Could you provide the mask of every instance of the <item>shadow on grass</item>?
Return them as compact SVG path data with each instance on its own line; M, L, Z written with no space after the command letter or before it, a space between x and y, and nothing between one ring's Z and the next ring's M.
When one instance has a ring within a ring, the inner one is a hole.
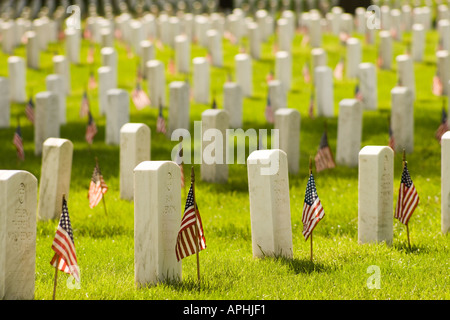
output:
M393 247L394 248L399 251L408 254L421 254L430 253L430 251L431 251L429 247L424 245L414 245L416 244L411 245L411 249L408 244L405 240L404 242L394 244Z
M286 265L293 271L297 274L310 274L314 272L326 272L328 268L322 263L318 262L312 261L309 259L297 259L299 258L290 259L282 257L278 257L274 259L276 259L282 263Z

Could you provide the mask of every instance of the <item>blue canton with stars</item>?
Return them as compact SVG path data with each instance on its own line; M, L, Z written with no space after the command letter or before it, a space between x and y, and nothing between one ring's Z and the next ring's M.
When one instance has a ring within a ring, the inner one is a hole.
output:
M318 197L317 191L316 190L314 177L311 173L307 184L307 185L304 202L311 206Z
M407 164L405 162L405 164L401 179L401 183L405 184L406 187L410 188L412 185L412 180L409 174L409 172L407 168Z
M59 226L65 230L69 235L72 241L72 243L74 243L73 236L73 234L70 220L68 211L67 202L64 198L63 200L63 203L61 219L60 218Z

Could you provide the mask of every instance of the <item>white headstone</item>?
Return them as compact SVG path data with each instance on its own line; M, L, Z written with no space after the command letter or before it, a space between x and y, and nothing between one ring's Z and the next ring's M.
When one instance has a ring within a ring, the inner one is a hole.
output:
M404 148L406 153L412 153L414 148L414 109L412 92L406 87L394 87L391 91L391 127L395 142L394 145L394 150L397 152L402 152Z
M10 83L10 98L12 102L23 103L26 101L26 73L25 62L23 58L18 56L9 56L8 59L8 71Z
M230 117L230 128L234 128L234 129L242 127L243 117L243 98L242 91L240 87L237 83L233 82L226 82L223 87L223 107L228 113Z
M193 59L193 98L197 103L206 104L210 104L210 68L209 63L207 59L203 57L197 57Z
M70 67L68 61L65 56L61 55L57 55L53 57L54 71L54 73L60 75L62 78L63 85L64 87L64 91L66 95L69 95L71 91L71 78Z
M310 14L309 28L309 32L310 44L312 48L317 48L321 47L322 43L322 33L321 29L322 29L321 23L321 19L320 15L316 14Z
M121 127L120 132L120 198L127 200L134 200L134 168L140 163L144 161L149 161L151 158L151 130L145 123L127 123Z
M363 112L362 103L355 99L342 99L339 104L338 128L337 135L336 160L337 164L350 167L354 167L358 165L358 156L361 148L362 128L362 118Z
M146 62L146 70L148 86L149 96L151 102L151 106L159 108L160 105L164 106L166 102L165 84L166 84L165 72L165 68L163 62L156 60L151 60Z
M423 60L425 45L425 32L424 28L422 24L414 24L412 27L412 43L411 54L415 62L420 62Z
M105 66L98 68L98 99L99 111L101 115L106 115L108 101L107 100L107 94L108 90L115 88L113 84L113 80L111 68L106 66Z
M388 244L392 244L393 236L393 184L394 162L393 164L394 152L389 146L367 146L362 148L359 154L359 162L358 201L358 243L364 243L381 242L385 241Z
M440 50L436 52L437 64L436 69L437 67L437 74L439 77L442 84L443 92L444 95L447 95L448 88L449 87L444 84L447 84L450 79L450 58L449 51L445 50Z
M247 160L247 164L250 210L251 224L252 246L253 257L260 258L267 256L282 256L286 258L293 258L293 251L291 221L289 190L289 182L287 156L284 151L277 149L269 150L258 150L251 153Z
M177 129L182 128L188 130L190 129L190 88L188 82L180 81L174 81L169 84L169 114L167 135L170 137L173 131Z
M438 24L439 44L441 46L441 50L445 50L449 51L450 49L450 21L446 19L442 19L444 20L439 20Z
M287 94L282 85L280 80L272 80L268 82L269 92L269 96L271 107L274 113L275 111L281 108L286 108L287 106Z
M155 60L155 47L151 41L147 40L144 40L140 42L140 56L141 54L140 66L142 75L146 75L145 74L146 63L151 60Z
M378 101L377 78L377 74L375 64L366 62L359 65L358 79L359 81L359 88L362 98L362 102L364 110L376 110L378 107Z
M61 216L62 200L63 195L68 198L69 194L71 177L73 148L73 144L70 140L58 138L47 138L43 144L41 171L39 190L39 197L38 216L39 220L48 220L57 219Z
M331 68L327 66L320 66L315 68L314 72L315 84L315 95L317 103L317 112L319 116L332 117L334 116L334 101L333 80L333 76Z
M105 139L105 143L111 145L120 145L120 130L123 125L129 122L129 93L123 89L119 89L115 88L107 91L107 103L106 118Z
M326 66L327 64L327 55L326 51L322 48L314 48L311 50L312 64L312 70L315 70L316 67L321 66Z
M35 114L34 133L35 151L35 155L41 155L44 142L49 138L59 138L60 134L60 118L59 114L60 110L58 96L50 91L45 91L43 92L39 92L35 97Z
M10 89L9 82L8 78L0 77L0 128L9 128L10 124L10 92L9 94Z
M63 78L62 76L55 74L51 74L46 77L46 90L50 92L52 92L57 95L58 99L59 110L59 114L60 124L65 124L66 122L66 97Z
M137 287L145 287L149 285L155 285L160 282L172 280L181 281L182 273L182 263L177 261L175 250L177 237L180 226L181 202L181 178L179 165L171 161L144 161L134 168L134 219L135 223L134 234L134 247L135 283Z
M14 51L16 45L15 36L15 27L14 20L4 21L0 21L0 34L2 35L2 39L1 43L3 52L8 55L12 55Z
M290 36L290 27L288 23L287 19L281 18L277 20L277 28L278 46L278 50L283 51L291 52L292 46L292 39Z
M39 69L40 67L40 50L37 37L35 32L33 31L28 31L26 34L27 39L26 50L27 56L26 54L27 60L27 67L33 69Z
M179 35L175 37L175 68L177 72L186 74L190 72L190 61L191 63L190 54L190 43L189 39L187 35Z
M442 233L446 234L450 232L450 131L448 131L441 137L441 229Z
M248 34L250 46L250 54L253 59L258 60L261 58L261 41L260 30L257 23L253 22L252 22L248 24Z
M72 29L66 29L65 31L66 51L66 55L70 63L75 64L79 64L80 62L80 53L81 41L79 33L80 32L75 29L71 28Z
M206 34L208 43L208 48L211 59L211 62L212 66L218 67L222 67L223 65L222 39L220 35L217 31L218 30L211 29L209 30L208 30Z
M358 74L358 67L361 62L362 58L362 53L361 44L358 38L352 38L354 37L347 39L346 46L346 50L347 48L346 55L346 74L348 78L356 78Z
M410 55L405 54L396 56L397 68L397 72L400 86L406 86L410 90L412 94L413 100L415 100L416 91L415 80L414 64L412 59Z
M281 81L282 87L286 92L290 91L292 83L292 57L288 52L284 51L279 51L276 53L275 64L275 78Z
M110 67L111 71L111 79L113 87L116 88L118 87L118 55L116 49L112 47L105 47L101 49L101 65Z
M385 30L383 30L379 32L380 42L380 51L381 63L380 68L383 69L391 69L392 59L392 51L393 53L392 44L392 38L390 32Z
M275 121L274 125L275 129L279 130L279 149L283 150L287 154L288 167L289 173L297 174L299 171L300 149L300 114L298 110L291 108L280 108L275 113Z
M3 300L33 300L35 296L36 240L36 220L37 198L37 178L29 172L16 170L0 170L0 248L0 299Z
M253 94L253 80L252 61L249 55L244 53L240 53L235 56L235 64L236 82L238 83L242 90L244 97L251 97Z
M202 152L201 175L201 179L204 181L214 183L226 183L228 179L228 166L226 162L226 131L229 127L229 117L228 112L222 109L207 109L202 114Z

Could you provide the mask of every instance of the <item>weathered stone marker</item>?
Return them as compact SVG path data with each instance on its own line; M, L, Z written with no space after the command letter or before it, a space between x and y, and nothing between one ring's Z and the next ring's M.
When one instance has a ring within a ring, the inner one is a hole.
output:
M143 287L165 281L174 280L180 281L182 276L182 263L177 261L175 250L177 237L180 226L181 214L181 175L179 166L173 161L144 161L134 168L134 243L135 283L137 287Z
M165 68L163 62L156 60L151 60L146 62L146 70L148 85L149 97L151 102L151 106L154 107L159 108L160 105L164 106L166 102L165 86L166 82L165 74L164 70Z
M0 128L8 128L10 125L10 106L9 79L4 77L0 77Z
M228 166L226 162L226 145L224 137L226 136L226 131L229 127L229 117L228 112L222 109L207 109L202 114L202 152L201 175L201 179L204 181L214 183L226 183L228 179Z
M358 209L358 243L384 242L388 244L392 244L393 236L393 181L394 166L393 162L394 152L389 146L367 146L362 148L359 154Z
M10 97L12 102L22 103L26 102L27 97L26 96L26 73L25 62L22 57L14 56L9 56L7 62L8 60L8 72L10 83Z
M36 219L37 197L37 179L29 172L17 170L0 170L0 246L2 249L0 251L0 300L34 300L35 282L36 240Z
M250 210L253 258L262 258L266 256L282 256L288 258L293 258L293 251L291 221L288 168L287 157L286 153L279 149L272 149L268 150L258 150L251 153L247 159Z
M64 83L62 76L55 74L50 74L45 78L46 82L46 87L47 91L52 92L56 95L58 99L59 111L59 118L60 124L66 124L66 97Z
M177 129L182 128L188 130L190 129L190 93L189 84L184 81L172 81L169 86L169 119L167 135L170 137L173 131Z
M209 63L207 59L203 57L197 57L193 59L193 96L194 100L198 103L205 104L210 104L210 67Z
M65 195L67 200L69 195L71 176L73 148L73 144L70 140L58 138L47 138L43 144L41 171L41 175L39 189L39 199L38 216L39 220L46 220L57 219L61 216L62 200L62 196Z
M105 143L111 145L120 145L120 130L123 125L129 122L129 96L128 92L122 89L110 89L107 93L107 99L108 103L106 113Z
M378 107L377 81L377 77L376 68L374 64L370 63L361 63L359 66L358 76L359 84L359 88L362 98L362 102L364 110L376 110Z
M414 109L412 92L406 87L394 87L391 91L391 125L392 133L395 139L394 148L395 152L402 152L404 148L406 153L412 153L414 148Z
M144 161L149 161L151 158L151 130L145 123L127 123L121 127L120 132L120 199L133 200L134 194L134 175L133 170L138 164Z
M242 90L244 97L251 97L253 93L252 74L252 61L249 55L244 53L240 53L235 56L236 83L238 83Z
M450 232L450 131L448 131L441 137L441 227L442 233L446 234Z
M315 73L315 92L317 100L317 111L319 116L332 117L334 116L334 101L333 80L333 76L331 68L327 66L320 66L315 68L314 75Z
M60 130L59 103L57 95L48 91L37 93L35 99L35 114L34 133L35 151L35 155L41 155L44 141L48 138L59 138L60 134Z
M355 99L342 99L339 104L338 128L337 135L336 162L341 165L353 167L358 165L358 156L361 148L362 126L362 118L363 112L362 103Z
M282 108L275 111L275 123L274 127L279 130L279 148L284 151L287 155L288 167L289 173L297 174L299 170L300 150L300 114L298 110L291 108Z

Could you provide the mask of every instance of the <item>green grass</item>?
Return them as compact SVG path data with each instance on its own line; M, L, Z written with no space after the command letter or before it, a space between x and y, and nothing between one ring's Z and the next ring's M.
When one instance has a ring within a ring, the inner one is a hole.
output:
M229 182L224 185L209 184L197 179L196 193L205 231L207 249L200 253L201 289L197 287L195 255L183 260L183 279L137 290L134 281L134 234L133 203L119 198L119 147L104 144L105 118L99 115L96 89L89 92L91 108L99 130L91 151L83 138L87 120L77 115L90 70L96 71L100 64L100 48L96 45L95 62L91 67L86 62L89 43L83 39L80 65L71 65L72 93L67 99L67 124L61 127L61 137L69 139L74 143L73 161L69 208L82 280L80 290L69 289L66 283L67 275L60 273L57 291L57 299L228 299L232 300L249 299L450 299L449 237L440 232L440 144L433 138L440 121L442 101L431 94L431 83L436 70L435 49L437 45L437 32L427 33L425 62L415 64L417 95L414 112L415 122L414 153L408 155L410 173L420 196L420 203L410 222L412 250L408 250L405 227L394 220L394 242L390 247L385 244L361 245L357 243L358 169L341 167L315 174L317 189L326 214L314 231L314 263L309 260L309 241L305 242L302 235L301 212L307 178L309 156L315 154L323 131L324 118L308 119L308 107L311 85L303 82L301 71L305 62L309 60L310 47L300 47L302 35L295 35L293 50L293 87L288 96L288 107L298 109L302 115L300 138L301 143L300 174L290 176L290 201L294 254L293 259L275 258L253 259L251 249L250 217L246 165L236 164L229 166ZM11 104L11 128L0 130L1 169L25 169L40 178L41 158L34 156L33 128L24 115L24 104ZM378 70L378 111L364 112L362 145L388 145L388 119L390 112L390 91L397 81L395 60L391 71ZM267 91L266 76L274 67L273 36L262 47L262 59L253 63L254 97L244 99L244 129L274 128L266 123L264 113ZM36 281L35 300L52 299L54 270L49 263L53 255L51 246L58 221L37 223ZM171 150L176 143L157 133L155 128L158 109L149 108L139 111L130 103L130 122L145 122L152 130L151 147L152 160L169 160ZM222 87L229 73L234 77L234 57L240 48L223 40L224 68L211 68L211 92L216 92L218 107L222 107ZM62 44L50 44L49 49L41 54L41 70L27 70L27 94L34 94L45 89L45 76L52 72L52 56L55 52L64 53ZM104 215L102 204L91 210L88 205L87 192L96 156L99 160L109 190L105 197L109 215ZM356 80L335 81L335 117L327 120L330 147L335 150L339 100L353 97ZM123 44L116 42L119 55L119 87L131 91L135 84L137 57L129 59ZM336 36L325 34L323 43L328 55L328 65L334 67L345 51ZM15 149L11 141L20 114L26 157L26 162L17 163ZM379 266L381 274L381 289L368 290L367 279L372 275L366 271L372 265ZM190 122L201 120L201 113L211 106L191 102ZM376 62L377 45L363 45L363 62ZM401 154L395 154L394 195L396 200L401 172ZM405 34L403 42L394 42L394 57L405 52L411 34ZM157 58L167 64L174 51L166 46L156 50ZM0 52L0 76L8 77L6 55ZM191 57L206 56L206 49L193 44ZM186 79L184 75L167 73L167 82ZM15 49L15 55L25 56L25 47ZM185 199L182 192L183 207Z

